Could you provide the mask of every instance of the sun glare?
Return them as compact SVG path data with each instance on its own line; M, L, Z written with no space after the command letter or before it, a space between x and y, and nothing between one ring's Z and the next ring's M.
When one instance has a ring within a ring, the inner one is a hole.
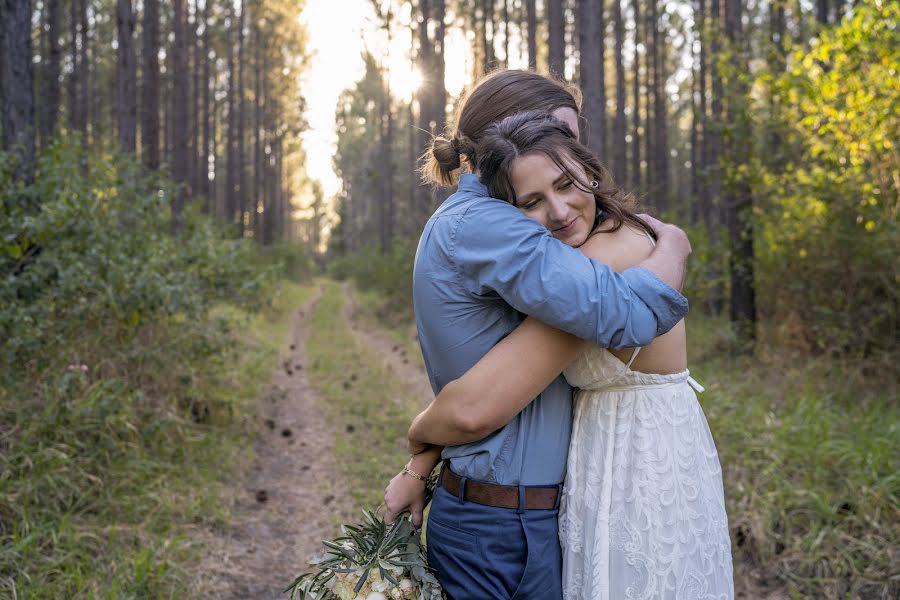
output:
M405 60L390 69L389 80L392 96L400 100L405 103L409 102L422 83L422 77L418 69L410 65L408 61Z

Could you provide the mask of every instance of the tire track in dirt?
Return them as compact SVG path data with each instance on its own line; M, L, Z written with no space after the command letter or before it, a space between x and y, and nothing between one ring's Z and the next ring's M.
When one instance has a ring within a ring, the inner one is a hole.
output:
M351 286L345 283L342 287L344 297L343 312L345 318L357 339L375 355L380 357L386 369L406 385L410 393L410 397L419 400L422 409L435 398L424 367L411 360L406 350L381 332L374 328L359 316L357 303Z
M231 522L226 528L206 532L202 540L206 553L195 579L196 593L201 597L231 600L267 600L287 598L282 592L298 573L307 570L309 560L323 554L322 540L337 536L336 519L348 523L352 508L335 459L335 431L327 421L322 402L306 377L306 345L311 315L322 292L321 287L314 297L293 314L286 350L266 392L257 402L256 414L259 430L254 441L254 460L243 469L231 488Z

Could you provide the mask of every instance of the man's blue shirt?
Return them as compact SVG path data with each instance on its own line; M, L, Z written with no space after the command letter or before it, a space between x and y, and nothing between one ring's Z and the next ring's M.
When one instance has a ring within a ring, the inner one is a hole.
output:
M506 202L488 197L486 189L474 175L462 175L457 192L447 199L426 224L416 254L413 283L413 294L419 340L433 390L437 393L450 381L461 376L530 314L550 325L605 347L619 348L645 346L683 318L689 309L685 298L646 269L632 268L618 274L602 263L588 259L581 252L556 240L546 228ZM564 478L572 416L572 389L560 375L507 425L479 442L445 448L443 455L457 473L475 479L515 485L543 485L560 483Z

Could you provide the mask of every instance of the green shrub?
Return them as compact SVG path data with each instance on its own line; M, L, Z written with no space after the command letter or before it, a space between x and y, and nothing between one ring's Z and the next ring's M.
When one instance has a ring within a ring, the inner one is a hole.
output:
M93 157L86 170L79 146L59 142L41 155L34 187L26 192L40 208L34 210L17 202L22 193L14 184L10 173L0 174L2 204L6 209L0 217L0 273L4 274L0 287L0 372L37 372L60 354L61 346L76 338L82 328L98 326L116 335L136 335L141 326L161 318L201 319L213 304L223 300L252 307L260 301L266 283L272 281L273 269L261 268L257 250L250 241L228 239L212 222L189 204L182 234L177 239L170 234L170 206L174 186L162 177L141 175L136 165L122 158L107 156Z
M373 245L365 247L357 252L337 257L328 266L328 274L339 280L352 279L362 290L376 290L385 296L388 303L411 307L412 297L412 275L416 245L412 240L396 238L389 253L382 253Z

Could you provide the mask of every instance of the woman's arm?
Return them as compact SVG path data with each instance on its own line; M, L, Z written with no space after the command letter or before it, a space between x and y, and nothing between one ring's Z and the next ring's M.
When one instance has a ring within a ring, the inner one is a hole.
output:
M429 406L415 418L408 432L411 452L420 449L423 444L456 445L480 440L507 423L556 378L584 347L586 342L529 317L515 330L496 345L463 376L447 384ZM652 249L652 243L643 233L624 227L614 233L599 233L590 237L580 249L590 258L601 258L615 270L623 270L644 260Z

